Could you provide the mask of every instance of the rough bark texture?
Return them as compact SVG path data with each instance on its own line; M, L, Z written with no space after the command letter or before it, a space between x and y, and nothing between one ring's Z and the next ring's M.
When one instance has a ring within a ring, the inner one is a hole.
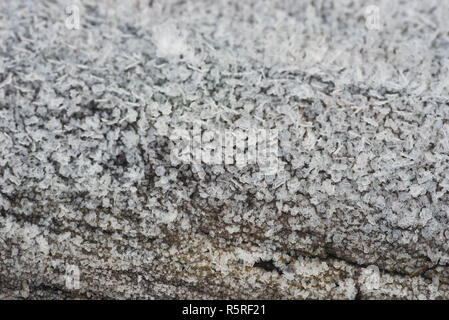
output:
M77 4L80 11L80 29L69 29L64 10L71 1L0 1L0 298L77 298L200 299L205 298L324 299L366 299L370 298L449 299L449 162L449 109L447 96L448 26L446 1L388 1L372 3L380 10L380 26L365 25L365 3L348 1L335 6L329 1L116 1L83 1ZM258 163L242 166L184 162L173 157L179 130L192 131L196 124L208 130L232 131L254 129L277 130L278 161L275 174L265 174ZM80 287L72 287L72 265L80 271Z

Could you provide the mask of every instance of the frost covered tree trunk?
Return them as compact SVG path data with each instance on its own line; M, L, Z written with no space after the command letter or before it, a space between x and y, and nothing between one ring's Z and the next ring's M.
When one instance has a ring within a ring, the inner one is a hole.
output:
M1 1L0 64L0 298L168 298L366 299L370 298L449 299L449 174L449 136L447 43L448 37L447 3L412 1L405 6L396 1L376 1L369 9L360 1L332 5L332 1L269 1L191 1L184 2L132 1L81 1L75 9L69 1ZM275 170L263 171L264 159L251 159L250 141L261 142L251 132L259 130L275 133ZM244 133L243 146L233 146L218 160L207 156L207 148L220 140L220 150L226 150L226 138Z

